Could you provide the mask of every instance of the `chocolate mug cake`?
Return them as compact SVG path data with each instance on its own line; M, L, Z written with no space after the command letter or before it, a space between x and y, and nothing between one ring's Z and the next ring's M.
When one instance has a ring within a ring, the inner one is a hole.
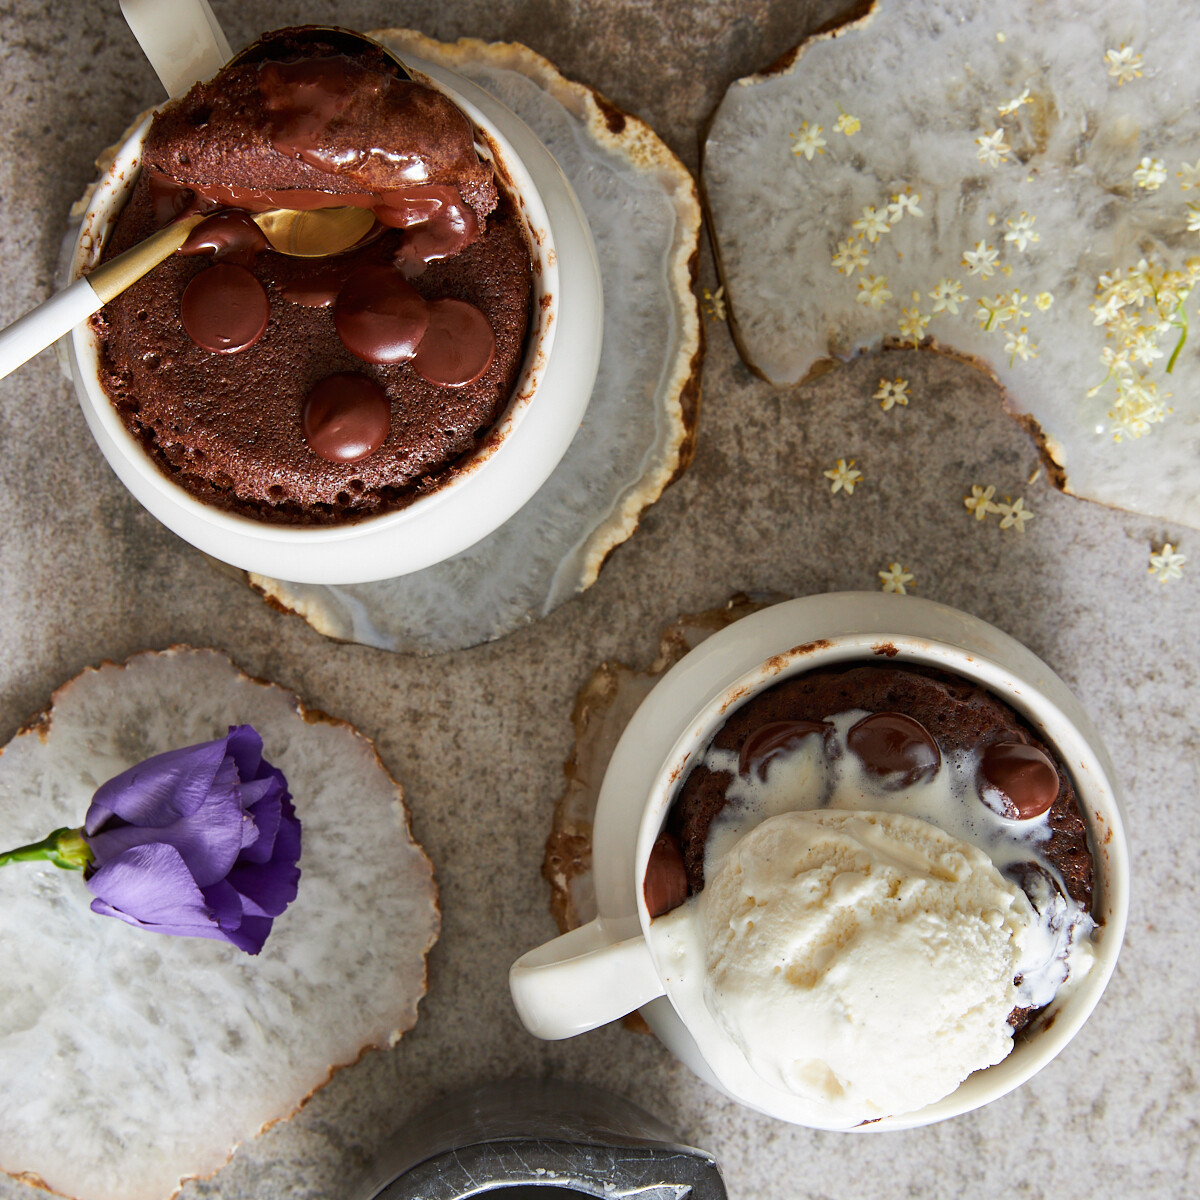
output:
M182 249L110 303L92 320L99 344L100 380L123 421L164 473L200 500L261 521L305 525L345 522L403 507L456 477L504 412L522 367L530 321L532 261L517 202L476 148L473 126L452 102L431 86L401 78L391 57L356 40L349 51L333 31L282 30L156 116L145 139L141 175L104 248L107 260L183 213L211 211ZM369 208L377 219L371 233L345 254L319 260L288 257L271 250L246 211L344 205Z

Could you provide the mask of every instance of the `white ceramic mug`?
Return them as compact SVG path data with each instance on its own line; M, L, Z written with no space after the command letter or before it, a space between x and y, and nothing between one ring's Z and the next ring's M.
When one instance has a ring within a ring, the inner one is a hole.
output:
M924 1109L860 1126L873 1131L928 1124L978 1107L1014 1089L1052 1059L1077 1032L1098 1001L1115 965L1127 917L1129 859L1112 765L1090 721L1065 684L1024 646L978 619L933 602L878 593L849 593L801 598L753 614L704 641L665 675L632 718L614 752L601 789L593 835L593 860L599 915L593 921L526 954L511 968L510 984L517 1010L527 1028L540 1038L567 1038L639 1009L659 1038L701 1077L748 1106L788 1122L838 1130L849 1127L762 1081L710 1016L685 1024L671 1001L669 987L652 948L643 885L649 855L682 779L733 709L752 695L794 674L854 662L912 663L933 667L978 683L1023 716L1069 769L1088 828L1095 869L1095 963L1081 981L1061 993L1018 1039L1012 1053L999 1064L970 1075L952 1094Z
M348 584L403 576L454 556L497 529L536 493L563 457L586 411L599 362L604 298L598 262L587 221L571 187L547 149L521 119L475 84L447 69L408 56L405 64L452 99L474 124L479 142L518 201L534 260L531 326L523 368L506 410L465 469L435 491L400 510L338 526L306 527L271 525L204 504L167 476L125 426L99 383L96 339L86 323L75 328L67 341L68 366L87 422L102 453L129 491L165 526L209 555L243 569L299 583ZM68 271L72 281L98 261L100 250L137 177L148 117L120 148L111 167L97 183L83 218Z

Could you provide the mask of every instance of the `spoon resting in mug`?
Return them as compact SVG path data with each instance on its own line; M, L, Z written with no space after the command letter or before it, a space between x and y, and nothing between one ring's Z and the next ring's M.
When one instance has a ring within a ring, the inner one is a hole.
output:
M6 376L109 302L181 247L196 226L214 214L196 213L179 219L95 269L0 331L0 379ZM351 248L370 231L375 219L371 209L349 206L303 210L273 209L248 215L276 252L294 257L315 258L331 256Z

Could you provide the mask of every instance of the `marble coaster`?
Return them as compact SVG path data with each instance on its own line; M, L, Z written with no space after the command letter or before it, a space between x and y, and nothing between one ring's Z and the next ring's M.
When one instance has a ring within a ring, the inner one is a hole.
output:
M937 4L857 4L845 22L807 40L763 73L734 82L714 115L704 148L703 185L734 337L747 364L774 385L789 386L880 342L938 349L976 365L1006 388L1005 407L1037 437L1055 484L1074 495L1196 527L1200 516L1200 338L1186 338L1200 280L1200 83L1194 69L1194 13L1184 0L1143 7L1108 5L1083 17L1068 0L946 0Z
M579 431L556 471L528 504L491 536L450 560L405 577L355 586L299 585L251 574L248 581L274 606L299 614L325 636L400 652L436 654L492 640L539 619L594 582L608 554L636 530L641 514L687 466L692 456L698 407L702 338L693 282L701 220L695 185L689 173L646 124L614 107L598 93L566 79L546 60L520 44L492 44L470 39L446 45L405 29L372 33L401 56L450 68L484 89L518 114L544 142L570 180L591 226L603 276L605 311L602 356L594 391Z
M82 1200L160 1200L177 1192L182 1179L210 1175L225 1163L238 1143L292 1114L341 1067L355 1063L368 1048L393 1046L417 1021L417 1004L426 991L426 957L439 933L440 917L431 863L411 834L403 794L366 739L343 721L306 707L288 690L250 678L219 652L178 647L87 670L55 691L51 706L25 725L0 755L0 847L7 849L36 841L58 827L79 827L96 786L152 755L221 737L231 724L251 723L263 737L265 758L285 773L302 829L298 898L277 918L260 954L251 956L223 942L163 935L93 913L81 875L43 862L10 864L0 871L0 938L5 964L0 982L0 1120L0 1169L27 1183Z

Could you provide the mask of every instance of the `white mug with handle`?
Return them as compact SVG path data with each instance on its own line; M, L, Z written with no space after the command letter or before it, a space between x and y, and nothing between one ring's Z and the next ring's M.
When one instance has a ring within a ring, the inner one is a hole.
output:
M510 987L518 1014L531 1033L550 1040L574 1036L639 1009L661 1041L697 1074L736 1100L776 1118L817 1129L850 1128L809 1100L785 1092L761 1078L711 1014L672 1002L672 970L657 959L643 888L650 854L679 786L734 707L760 690L804 671L867 662L930 667L976 682L1023 716L1069 767L1089 833L1095 868L1095 962L1083 978L1056 997L1000 1063L970 1075L950 1096L916 1111L854 1127L871 1131L922 1126L974 1109L1011 1091L1051 1061L1083 1025L1113 973L1128 911L1129 858L1112 764L1089 718L1065 684L1024 646L979 619L931 601L873 593L846 593L802 598L762 610L709 637L666 674L631 719L610 760L598 801L593 840L593 865L599 914L594 920L523 955L510 970Z

